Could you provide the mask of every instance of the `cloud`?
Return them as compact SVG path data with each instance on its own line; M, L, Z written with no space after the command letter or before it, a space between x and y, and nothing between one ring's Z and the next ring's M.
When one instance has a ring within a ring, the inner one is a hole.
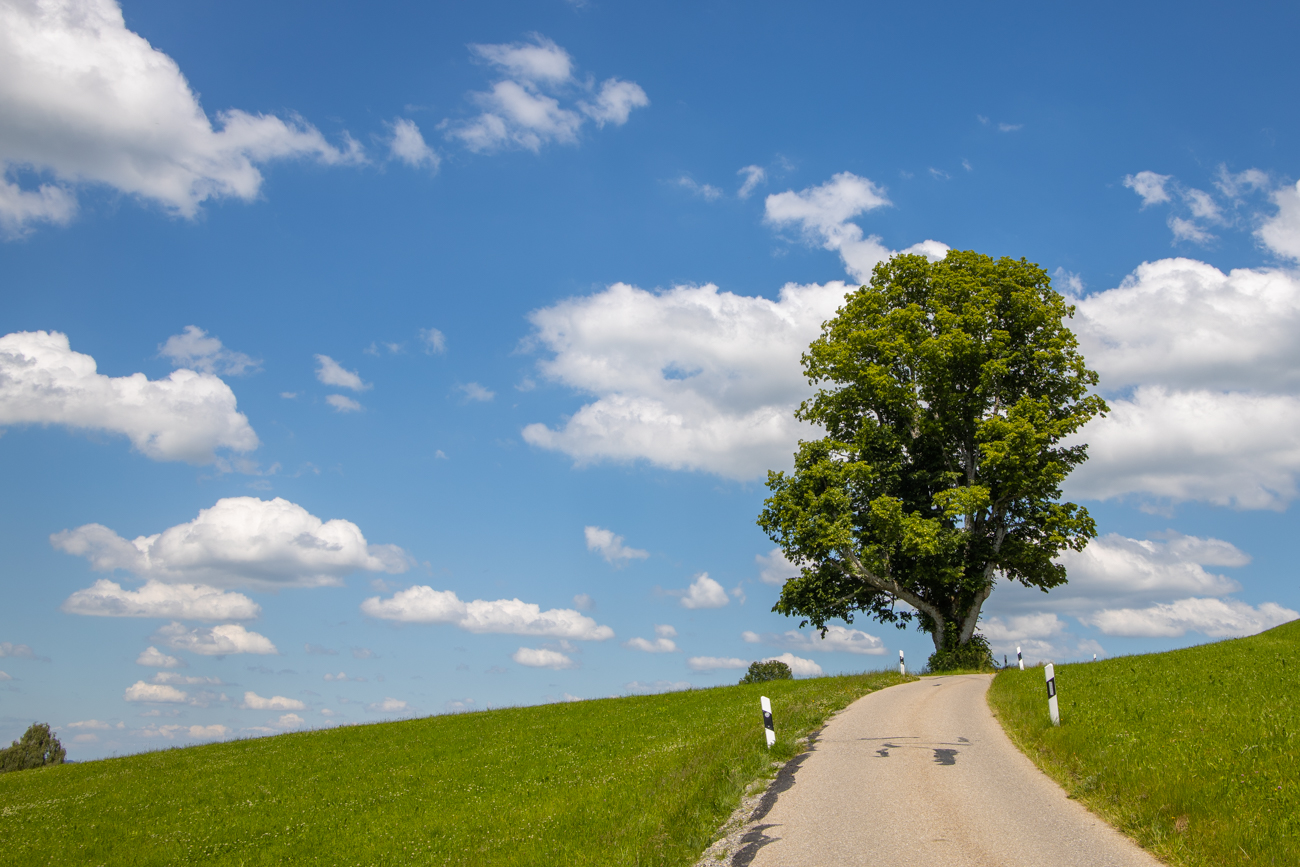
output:
M788 652L779 656L769 657L761 661L780 661L790 667L792 674L796 677L819 677L824 675L822 668L814 661L798 657Z
M1175 243L1181 241L1188 241L1203 245L1215 239L1215 235L1207 231L1194 222L1175 216L1171 216L1168 221Z
M219 677L199 676L185 676L173 671L158 671L149 681L154 684L179 685L209 685L216 686L225 685Z
M1143 208L1156 204L1169 202L1171 198L1165 186L1172 177L1168 175L1161 175L1151 171L1142 171L1132 175L1127 175L1122 182L1124 186L1133 190L1141 197Z
M285 711L303 710L306 706L302 701L281 696L263 697L251 691L246 691L244 697L242 707L246 709Z
M186 663L179 658L163 653L153 646L149 646L137 657L136 664L149 667L172 669L186 667Z
M425 352L428 354L440 354L446 351L446 344L445 335L439 330L435 328L430 328L426 329L420 329L420 337L425 346Z
M380 657L372 650L368 648L357 646L351 647L351 654L354 659L375 659Z
M576 668L577 664L569 657L555 650L520 647L511 657L516 663L530 667L558 670Z
M411 120L404 118L397 118L391 123L392 136L389 142L390 158L399 160L416 169L426 164L435 172L440 166L440 157L425 141L417 125Z
M1092 540L1082 552L1065 550L1057 560L1066 567L1069 583L1055 592L1060 597L1083 597L1101 601L1114 600L1151 600L1186 594L1201 595L1225 595L1241 589L1239 583L1225 575L1208 571L1205 566L1240 567L1250 562L1250 557L1229 542L1209 537L1188 536L1169 531L1163 540L1138 540L1111 533Z
M844 652L867 655L882 655L887 651L882 640L863 631L842 626L829 625L824 639L817 630L806 634L792 629L780 634L770 633L758 634L748 630L741 634L746 643L761 643L808 652Z
M626 547L623 543L625 537L616 535L612 531L595 526L585 526L584 531L588 551L598 552L607 562L617 565L622 561L647 558L649 554L644 550Z
M14 658L35 659L36 657L31 647L25 644L16 644L7 642L0 642L0 658Z
M107 579L99 579L92 587L74 592L60 607L66 613L95 616L136 617L155 617L180 620L239 620L256 618L260 613L261 607L242 594L222 591L205 585L187 584L169 585L150 579L139 590L130 591Z
M699 184L688 176L682 175L674 181L674 184L687 190L707 201L715 201L723 196L721 189L708 184Z
M341 585L343 576L355 571L399 573L408 569L408 556L397 546L369 545L357 525L343 519L321 520L295 504L281 498L265 501L252 497L223 498L192 521L129 542L101 524L91 524L51 535L53 547L89 560L96 571L126 570L144 578L172 584L200 584L212 587L248 587L260 589ZM225 596L225 604L238 605L238 601Z
M278 717L273 723L277 728L290 729L299 727L305 724L305 719L294 713L288 713Z
M560 83L569 80L572 76L573 63L568 53L553 41L539 34L534 34L530 43L491 44L472 44L469 49L477 56L502 70L508 75L528 81Z
M150 684L143 681L138 681L126 689L124 699L129 702L182 703L189 701L189 696L187 692L168 685Z
M376 618L411 623L449 623L472 633L496 633L598 641L613 637L613 630L572 609L541 610L540 606L517 599L462 602L453 591L437 591L426 585L418 585L397 593L389 599L370 597L361 604L361 612Z
M124 727L121 722L116 725L94 719L69 723L64 728L77 730L80 729L101 731Z
M760 580L766 584L780 586L787 580L800 574L800 567L787 559L780 548L775 548L766 555L755 555L755 561L760 569Z
M355 677L349 678L343 671L336 674L327 673L323 676L323 680L327 682L346 682L350 681L361 682L366 682L367 679L363 677Z
M1005 133L1018 131L1023 128L1023 124L998 123L998 130Z
M363 406L356 400L344 395L334 394L326 396L326 402L339 413L357 412L362 410Z
M329 656L338 655L338 651L319 645L308 643L304 643L304 651L309 654L318 655L327 655Z
M174 366L187 368L210 374L239 376L255 371L262 363L245 354L226 349L220 340L194 325L188 325L181 334L170 336L167 341L159 347L160 354L170 360Z
M1276 255L1283 258L1300 261L1300 181L1294 186L1286 186L1273 192L1271 198L1278 208L1277 213L1263 223L1257 231L1257 236L1266 247Z
M745 178L737 193L738 198L747 199L758 186L767 182L767 173L765 169L756 165L749 165L738 170L736 174Z
M698 575L695 580L685 591L680 600L681 607L689 609L707 609L725 607L729 601L726 591L719 583L709 577L707 571Z
M350 389L358 392L369 390L373 385L364 382L356 372L347 370L329 356L316 353L315 358L318 365L316 373L317 379L323 384Z
M457 387L465 394L466 401L485 402L489 402L494 399L496 393L475 382L471 382Z
M581 82L574 76L572 59L564 49L540 34L534 34L530 42L489 45L471 45L469 50L504 76L487 91L470 93L470 99L483 110L477 117L462 121L443 121L446 135L478 153L516 147L534 151L551 142L576 144L581 127L590 118L599 128L608 123L618 126L626 123L633 109L650 104L647 96L637 84L610 77L597 86L592 78Z
M643 89L635 83L611 78L602 82L600 89L592 102L582 101L579 105L583 113L595 121L598 127L603 127L607 122L619 127L626 123L633 109L648 106L649 100Z
M214 374L178 369L165 379L149 381L143 373L113 378L98 373L94 358L71 350L67 335L57 332L13 332L0 338L0 425L49 424L127 435L136 449L154 460L209 464L217 461L218 448L241 453L257 449L259 442L246 417L236 410L236 398L230 388Z
M66 223L76 210L75 185L101 184L162 206L169 213L192 218L206 199L232 197L251 202L260 192L263 178L256 165L280 158L306 157L327 165L364 161L360 146L345 134L342 148L331 145L317 129L294 115L288 119L230 109L217 113L215 129L175 61L126 27L121 8L112 0L51 0L0 5L0 162L7 173L15 168L28 168L51 180L32 191L0 179L0 224L13 235L35 222Z
M656 637L653 641L638 637L630 639L624 646L633 649L651 653L675 652L678 648L672 638L676 637L677 633L676 629L670 625L655 625Z
M13 677L2 671L0 671L0 682L8 681L13 679Z
M1105 609L1079 618L1083 623L1094 626L1107 635L1138 637L1180 637L1190 630L1214 638L1234 637L1254 634L1300 617L1300 613L1271 602L1264 603L1256 608L1236 600L1192 597L1165 604L1159 604L1141 609Z
M573 597L574 607L580 611L589 611L594 609L595 605L593 598L589 594L581 593Z
M687 665L692 671L705 672L718 670L747 669L750 664L748 660L737 658L698 656L687 659Z
M406 710L408 706L407 702L390 697L386 697L382 702L371 703L366 706L366 710L372 712L389 713L393 713Z
M799 357L844 300L848 286L840 283L784 286L777 301L719 291L716 286L681 286L655 294L620 282L591 296L572 298L530 314L535 342L552 354L537 365L544 377L596 397L555 430L539 423L525 426L522 437L531 445L568 454L580 465L605 460L621 461L644 460L669 469L702 470L735 479L758 479L770 468L789 464L800 437L814 436L814 429L793 419L793 411L811 392L801 372Z
M247 631L243 626L236 624L224 624L209 628L188 629L177 621L159 629L153 638L173 649L184 650L205 656L222 656L230 654L247 653L263 655L279 654L274 644L258 633Z
M1116 288L1071 300L1078 310L1073 326L1089 364L1101 374L1101 388L1112 409L1108 417L1094 419L1075 438L1090 445L1089 460L1072 474L1065 487L1071 496L1105 498L1137 493L1174 502L1198 500L1242 508L1282 508L1296 496L1296 476L1300 469L1300 347L1292 337L1300 327L1300 277L1290 271L1239 268L1225 273L1208 264L1183 257L1143 263Z

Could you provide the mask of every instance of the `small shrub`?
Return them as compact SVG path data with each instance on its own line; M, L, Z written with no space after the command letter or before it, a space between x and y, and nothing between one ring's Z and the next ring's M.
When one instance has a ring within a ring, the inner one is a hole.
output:
M778 660L751 663L746 675L738 683L747 684L764 682L776 680L793 679L793 672L786 663Z
M964 645L951 646L943 651L937 651L928 658L927 665L928 671L932 673L963 670L992 671L997 667L992 655L990 645L984 636L976 634Z
M33 723L18 741L13 741L11 746L0 750L0 773L64 763L66 752L48 725L44 723Z

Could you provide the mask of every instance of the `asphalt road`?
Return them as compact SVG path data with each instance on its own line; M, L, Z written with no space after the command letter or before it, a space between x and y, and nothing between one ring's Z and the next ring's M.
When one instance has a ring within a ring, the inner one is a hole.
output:
M731 863L759 867L836 867L847 865L967 867L1156 867L1161 863L1071 799L1014 747L993 717L984 698L992 676L970 675L930 678L876 692L861 699L831 720L795 770L777 781L774 804L745 838L746 844Z

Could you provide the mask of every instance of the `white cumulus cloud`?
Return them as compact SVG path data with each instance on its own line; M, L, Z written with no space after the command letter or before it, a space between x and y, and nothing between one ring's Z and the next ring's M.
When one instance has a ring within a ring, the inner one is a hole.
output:
M680 600L680 604L683 608L692 609L707 609L724 607L728 604L729 599L726 591L718 582L709 577L708 572L698 574L696 578L683 593Z
M263 178L256 165L278 158L307 157L328 165L363 161L360 147L345 135L343 148L331 145L317 129L294 115L288 119L230 109L217 112L215 128L175 61L126 26L121 7L113 0L46 0L0 4L0 160L6 173L16 167L33 169L54 179L30 191L0 178L0 225L13 235L35 221L66 223L76 209L75 185L101 184L162 206L166 211L191 218L208 198L233 197L249 201L259 196Z
M884 189L867 179L848 172L840 172L824 184L797 192L792 190L768 196L765 203L765 221L773 227L798 229L805 241L839 253L849 274L860 283L867 282L875 265L893 255L877 235L864 237L861 227L848 221L862 213L891 205ZM947 246L929 239L901 252L919 253L932 258L942 258L948 250Z
M404 118L397 118L391 123L392 135L389 144L391 157L401 161L412 167L417 168L427 164L434 172L438 169L440 162L439 156L426 142L417 125L411 120Z
M390 599L368 598L361 605L362 612L375 618L412 623L447 623L473 633L497 633L581 640L606 640L614 635L613 630L572 609L554 609L542 611L538 605L516 599L461 601L453 591L438 591L426 585L418 585L396 593Z
M793 629L780 634L772 633L759 634L751 631L742 632L742 638L748 643L761 643L808 652L844 652L868 655L880 655L885 653L886 649L881 639L860 630L838 625L829 625L824 638L817 630L806 634Z
M1239 600L1191 597L1166 604L1159 604L1144 608L1104 609L1080 618L1084 623L1095 626L1106 635L1152 637L1179 637L1192 630L1213 638L1235 637L1254 634L1300 617L1300 613L1271 602L1254 607Z
M408 705L406 701L390 697L386 697L383 701L369 704L365 707L369 711L383 713L395 713L407 709Z
M113 378L99 373L93 357L72 351L67 335L57 332L14 332L0 338L0 425L54 424L76 429L99 430L127 436L138 451L155 460L208 464L217 461L217 449L245 453L258 447L258 439L245 416L237 410L235 394L214 374L182 369L161 380L150 380L142 373Z
M539 649L521 647L510 657L517 663L528 667L543 668L558 670L575 668L577 664L568 656L558 651L543 648Z
M329 356L321 354L314 355L317 363L316 377L322 384L345 388L360 392L372 388L371 384L364 382L357 372L347 370Z
M612 531L595 526L585 526L584 531L587 549L598 553L608 562L616 565L623 561L635 559L644 559L649 556L647 551L628 547L624 545L624 536L615 535Z
M144 578L172 584L202 584L211 587L248 587L260 589L341 585L343 576L357 570L398 573L408 569L407 555L394 545L369 545L357 525L342 519L322 521L298 505L278 497L267 502L254 497L223 498L192 521L169 528L160 533L128 541L102 525L90 524L51 535L51 543L62 551L87 558L98 571L125 570Z
M224 624L213 627L189 629L179 622L174 622L159 629L153 638L171 648L209 656L220 656L243 653L266 655L278 654L278 650L270 640L258 633L249 631L239 624Z
M289 711L305 709L306 705L302 701L281 696L263 697L252 691L246 691L242 706L247 709L264 710Z
M535 342L552 355L538 363L543 376L595 397L557 429L534 423L523 429L524 440L536 446L563 452L582 464L605 460L622 461L643 460L672 469L702 470L737 479L760 478L768 469L789 464L799 438L814 435L814 429L793 419L793 410L811 392L801 373L800 356L842 302L849 287L842 283L783 287L777 301L719 291L716 286L681 286L655 294L620 282L594 295L569 299L530 314Z
M676 637L677 633L676 629L670 625L662 624L653 627L657 637L652 640L639 637L631 638L624 646L637 650L652 653L675 652L678 648L672 639Z
M1263 223L1256 234L1267 248L1280 257L1300 261L1300 181L1293 186L1286 186L1273 192L1271 197L1278 208L1277 213Z
M137 657L136 664L149 667L170 669L186 667L186 663L178 658L164 653L153 646L149 646Z
M765 658L763 662L774 661L779 661L784 663L788 666L795 677L822 677L824 673L820 666L812 660L801 658L788 652L778 656Z
M737 192L737 196L742 199L747 199L758 186L767 182L767 173L765 169L756 165L749 165L738 170L737 174L744 178L741 186Z
M177 366L212 374L240 376L256 370L261 363L246 354L227 349L218 338L193 325L185 326L182 333L169 337L167 341L159 347L160 354Z
M1149 170L1126 176L1123 181L1124 186L1131 189L1141 197L1143 208L1156 204L1170 202L1170 197L1165 185L1170 181L1171 176L1158 174Z
M486 91L470 93L470 99L483 110L473 119L443 122L448 136L474 151L487 152L513 147L537 151L544 145L553 142L574 144L585 121L592 120L599 127L625 124L632 110L650 104L644 90L634 83L610 77L597 86L593 79L580 80L574 75L572 59L564 49L538 33L529 42L469 46L472 52L503 75Z
M1236 269L1226 274L1209 264L1181 257L1142 264L1116 288L1071 300L1079 310L1073 323L1086 359L1101 374L1100 386L1113 412L1090 422L1075 438L1089 444L1089 460L1066 481L1070 496L1105 498L1129 495L1160 502L1203 501L1235 507L1281 509L1296 496L1300 459L1300 349L1293 337L1300 325L1300 276L1284 270Z
M138 681L126 689L124 696L125 700L131 702L182 703L189 701L189 695L184 691L168 685L146 683L145 681Z
M800 567L787 559L782 550L774 547L767 555L756 555L755 560L760 569L760 580L768 585L780 586L784 584L786 580L800 575Z
M327 404L340 413L358 412L362 410L363 406L356 400L347 396L338 394L330 394L325 399Z
M118 584L107 579L101 579L89 588L74 592L60 607L64 612L83 615L125 617L155 617L179 620L240 620L256 618L260 613L261 607L244 595L197 584L165 584L156 580L148 580L138 591L125 590Z

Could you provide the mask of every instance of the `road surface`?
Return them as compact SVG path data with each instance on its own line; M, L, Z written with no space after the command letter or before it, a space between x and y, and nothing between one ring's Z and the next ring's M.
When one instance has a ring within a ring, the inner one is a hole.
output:
M730 863L744 867L842 867L853 865L903 867L1159 867L1160 862L1070 798L1011 744L984 700L992 676L968 675L927 678L867 695L831 720L805 755L779 777Z

